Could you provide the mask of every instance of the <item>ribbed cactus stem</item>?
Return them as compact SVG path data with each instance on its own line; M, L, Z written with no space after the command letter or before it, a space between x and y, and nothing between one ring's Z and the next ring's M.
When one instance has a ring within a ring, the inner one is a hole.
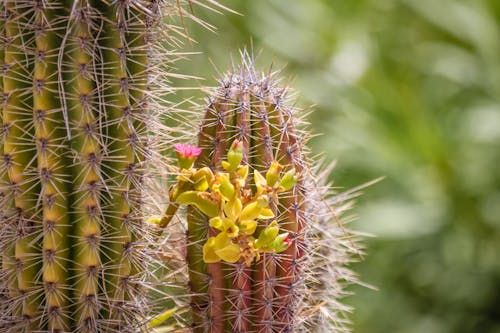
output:
M208 289L209 302L208 311L208 321L205 326L208 326L209 332L214 333L224 332L225 328L228 324L225 314L229 305L226 301L225 296L225 289L230 285L224 272L225 264L218 261L218 263L209 263L207 270L209 282ZM221 162L231 143L229 135L234 128L235 113L229 108L232 107L223 100L216 111L216 121L213 125L215 128L214 145L212 146L211 165L215 170L222 170ZM208 233L208 237L216 236L217 232L214 228L209 228ZM231 95L232 91L228 89L225 93Z
M263 254L261 261L255 264L253 280L254 279L255 286L252 297L252 310L254 327L255 331L265 333L271 333L273 330L273 312L276 265L276 256L273 254ZM256 110L252 115L252 124L254 124L252 131L252 146L256 148L252 159L252 163L257 170L263 172L268 169L274 159L273 145L272 138L279 134L279 129L276 127L271 127L268 113L268 105L262 94L257 92L252 98L252 105ZM277 212L277 203L273 203L271 207L276 215Z
M165 176L168 162L157 150L159 145L170 145L170 128L159 123L156 116L166 105L152 101L161 94L152 94L150 88L163 85L163 64L171 61L173 52L159 55L165 48L158 43L169 42L178 43L176 28L168 24L159 29L162 20L178 14L178 1L136 0L111 1L77 0L1 0L0 5L0 56L2 101L1 105L0 226L1 269L0 274L0 332L72 332L95 333L146 331L149 310L160 311L158 304L149 299L158 280L147 279L163 269L156 252L159 246L143 222L144 216L159 200L159 193L150 193L152 181ZM156 140L151 138L152 132L161 132ZM153 82L152 75L159 75L161 80Z
M8 134L7 129L4 125L2 116L2 122L0 122L0 197L0 207L2 207L0 214L0 251L1 255L0 262L1 267L0 272L0 312L10 312L15 305L7 301L16 297L17 284L14 246L11 242L16 231L14 227L14 204L12 194L10 190L10 182L7 161L4 154L4 140ZM3 114L3 110L7 101L4 97L4 86L3 82L6 71L5 61L6 33L6 25L7 13L4 1L0 1L0 72L2 76L0 80L0 87L1 97L0 104ZM5 328L8 323L0 323L0 328Z
M295 298L299 295L296 290L296 282L300 275L300 261L302 254L302 250L300 247L304 245L299 241L303 236L302 232L304 227L304 213L305 211L303 194L304 184L304 180L300 142L296 136L294 126L291 117L290 111L285 108L282 103L282 96L273 96L276 100L271 104L273 108L269 111L270 121L281 129L277 154L278 160L281 164L293 166L300 175L297 185L288 193L284 193L280 209L280 213L282 216L282 227L290 232L291 244L280 256L277 263L276 278L276 288L277 300L275 308L275 314L277 325L279 330L283 330L292 325L297 316L297 307Z
M61 107L58 92L58 48L61 44L60 34L62 29L59 17L62 13L60 7L50 3L42 2L35 9L35 35L36 43L33 86L33 105L35 133L37 144L37 151L38 169L41 186L39 200L43 210L42 217L44 226L42 252L43 260L43 267L42 278L45 290L45 310L49 315L47 326L49 331L64 331L69 329L69 315L65 312L68 298L69 284L67 280L68 260L70 253L68 246L69 224L69 169L65 144L66 136L64 121L61 123ZM30 278L35 281L35 275Z
M332 246L332 253L348 260L347 252L337 240L331 238L332 232L322 229L332 220L338 221L330 202L326 199L329 192L316 184L318 180L323 184L325 173L315 179L316 168L311 168L304 146L308 134L299 128L302 123L297 111L286 103L287 89L278 87L277 72L266 75L257 73L253 67L253 60L243 53L243 65L220 80L221 86L210 95L198 138L198 145L202 150L193 167L183 165L186 159L199 153L196 146L176 147L180 169L179 183L170 189L174 204L188 204L188 247L187 258L192 293L193 327L195 332L233 333L252 332L266 333L302 331L308 332L318 321L316 312L335 309L318 289L315 270L323 264L329 268L333 259L321 256L321 246ZM344 228L327 226L344 234ZM329 285L338 286L337 280L333 278Z
M207 310L209 305L208 290L209 280L207 264L203 260L202 246L204 241L208 235L208 218L194 207L188 207L187 218L188 225L187 236L187 262L189 269L189 283L190 289L193 294L191 302L192 326L194 333L201 333L206 332ZM212 145L216 129L217 118L215 114L211 112L207 112L200 128L198 136L198 144L202 147ZM211 165L210 150L202 150L195 164L195 168L204 165ZM211 109L212 105L207 107Z
M251 175L253 170L266 171L275 160L281 163L286 170L295 167L294 160L285 158L287 153L279 150L289 148L282 142L289 139L282 134L288 129L281 110L271 98L267 80L259 81L252 69L242 68L241 73L228 75L222 82L222 86L210 100L206 113L205 120L201 128L198 145L210 153L210 159L204 154L198 160L197 167L209 166L216 170L221 170L220 165L231 142L236 139L242 146L242 165L249 165ZM229 264L221 262L208 264L208 292L208 316L202 326L215 333L228 331L235 332L273 332L277 327L282 326L290 329L293 323L277 321L275 317L281 303L279 298L274 296L281 281L275 279L276 265L275 257L285 255L264 253L257 263L252 268L244 262ZM283 229L297 232L296 219L287 212L286 204L297 199L292 192L283 194L294 198L284 198L284 204L277 206L275 202L270 202L270 207L274 210ZM215 236L219 233L213 228L208 228L207 236L198 232L199 237ZM282 280L294 280L294 276L283 276ZM190 272L196 271L197 267L190 265ZM201 304L195 304L193 308L203 308ZM287 250L288 254L294 256L295 252ZM258 229L262 230L265 226L261 225Z
M16 306L20 306L20 310L13 310L22 317L13 320L19 323L19 327L36 327L40 312L38 305L39 296L35 280L39 270L40 259L39 250L34 244L35 237L34 232L41 228L40 221L36 218L38 213L36 209L37 197L35 147L29 144L35 140L33 134L28 129L33 127L33 111L31 107L32 99L31 95L32 87L31 75L32 67L32 59L28 52L29 46L25 44L34 35L29 31L34 15L34 8L27 8L28 1L9 1L4 4L6 10L4 59L3 90L4 162L9 174L10 189L13 193L15 212L13 223L16 227L15 244L14 255L17 285L17 290L10 291L15 297Z
M79 2L72 12L70 18L70 33L66 41L67 48L66 63L69 79L69 83L66 88L68 96L67 105L71 126L72 147L74 152L74 165L72 169L74 194L73 199L73 222L75 235L74 266L75 273L73 298L75 303L74 307L76 312L75 320L76 326L83 332L98 332L99 305L99 281L101 265L100 254L101 233L103 222L103 214L100 200L102 196L103 179L100 162L102 157L98 118L100 111L96 104L98 97L95 90L96 84L95 60L95 28L92 21L97 14L88 1L84 0Z
M142 131L140 121L140 114L143 101L141 97L137 101L137 90L144 89L145 79L134 82L130 75L135 72L141 75L143 65L138 62L137 54L143 62L147 59L141 55L145 48L130 48L141 39L134 31L137 27L129 22L140 22L141 12L132 1L123 1L104 6L103 13L107 18L104 23L102 41L105 46L103 53L103 63L100 69L103 78L102 85L107 120L104 125L110 138L104 160L105 171L109 178L107 185L109 190L109 215L106 220L105 238L109 240L104 246L107 250L104 264L108 267L105 273L108 292L112 295L111 304L111 318L118 320L127 316L130 306L138 306L135 295L133 276L136 264L141 262L134 258L134 229L140 221L140 213L134 187L140 183L141 154L138 129ZM133 52L140 52L135 55L136 62L131 70L128 66L127 56ZM118 325L115 329L125 329ZM133 300L134 305L129 301Z
M242 262L233 264L232 270L235 276L228 276L232 279L229 298L231 300L229 312L234 314L234 320L228 321L231 332L248 332L250 324L249 314L251 291L251 268ZM249 165L251 159L250 154L251 132L250 119L251 115L250 111L250 93L247 88L242 90L237 96L238 102L236 108L236 134L235 138L242 146L243 157L242 162L243 165ZM251 190L248 182L247 184L247 190Z

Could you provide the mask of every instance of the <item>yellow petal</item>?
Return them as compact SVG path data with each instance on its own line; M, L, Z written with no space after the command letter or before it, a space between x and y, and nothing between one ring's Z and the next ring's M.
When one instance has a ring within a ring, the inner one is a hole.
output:
M240 221L241 231L247 235L253 235L255 231L257 226L257 222L253 220L248 220L244 221Z
M216 175L216 180L220 183L219 190L226 200L230 200L234 197L235 193L235 189L229 178L229 175L224 173L220 173Z
M231 165L226 161L222 161L221 164L223 168L227 171L229 171L231 167Z
M214 246L215 250L221 249L231 244L231 240L226 233L227 232L221 232L215 237L214 242Z
M233 221L237 220L242 210L242 203L240 199L236 197L235 197L224 205L224 212L226 216L230 219L235 220Z
M253 220L257 218L260 214L261 210L257 201L253 201L253 202L248 203L243 209L240 216L240 220Z
M223 260L230 263L234 263L238 261L240 257L241 253L241 251L238 245L234 244L229 244L229 245L223 248L219 249L215 251L216 255L220 257Z
M233 224L230 227L225 230L226 233L229 238L234 238L238 236L239 234L239 227L237 225Z
M263 208L265 209L261 209L260 214L258 217L260 219L269 219L274 217L274 214L272 210L268 208Z
M209 220L209 225L214 228L220 231L225 231L226 227L224 226L224 222L222 218L218 216L216 217L214 217Z
M237 171L237 176L238 174L239 178L246 180L246 179L248 176L249 169L248 165L243 165L245 166L240 166Z
M259 171L255 170L254 171L254 180L257 190L257 195L258 195L262 194L267 186L267 182L266 180Z
M204 245L203 248L203 259L205 263L212 263L219 262L220 260L219 256L215 253L215 237L210 237Z

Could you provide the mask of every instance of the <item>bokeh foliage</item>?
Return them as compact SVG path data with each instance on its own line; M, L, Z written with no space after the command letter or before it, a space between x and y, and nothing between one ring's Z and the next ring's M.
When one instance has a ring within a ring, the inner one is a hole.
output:
M261 65L273 61L277 67L287 64L284 71L294 80L289 83L299 91L302 105L316 104L310 118L314 132L324 134L312 140L315 151L339 162L333 176L337 186L350 187L384 175L386 180L366 190L357 207L358 218L351 228L377 235L367 241L368 257L355 267L365 281L378 287L379 292L363 288L352 288L356 295L346 300L356 308L353 317L355 332L370 333L387 332L418 333L500 332L500 198L500 2L496 0L354 0L227 0L222 2L243 14L219 16L205 12L199 13L218 28L217 35L189 25L191 37L201 42L187 48L205 53L179 65L180 72L208 78L199 85L214 85L214 64L223 71L229 66L229 55L237 56L237 49L252 44L254 51L264 50L258 61ZM194 93L186 91L177 95L179 99ZM174 82L192 87L194 81Z

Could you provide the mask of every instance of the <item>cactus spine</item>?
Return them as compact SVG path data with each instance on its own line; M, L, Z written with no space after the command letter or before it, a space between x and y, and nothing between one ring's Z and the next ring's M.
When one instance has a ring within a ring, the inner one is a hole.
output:
M189 269L190 305L192 316L191 327L194 332L348 332L343 314L348 309L339 304L345 283L357 280L344 266L358 250L351 235L339 222L338 215L349 207L349 203L339 204L352 196L334 196L326 183L328 172L320 170L319 163L308 158L305 143L308 136L298 110L288 106L288 89L279 87L279 73L261 74L253 68L253 60L244 52L242 65L223 77L218 88L209 96L198 136L198 147L202 149L192 168L182 166L179 170L178 183L170 190L171 203L162 221L171 219L171 207L179 204L187 206L187 264ZM233 166L237 148L240 152L240 167ZM184 147L186 157L196 152L196 147ZM247 225L255 222L256 228L248 232Z
M156 144L169 144L168 129L157 121L156 115L165 108L165 103L157 103L150 92L151 86L158 86L167 79L154 77L155 73L168 75L163 64L176 59L175 50L165 48L180 44L182 30L170 24L159 26L163 19L174 15L191 16L181 6L185 1L127 0L121 1L67 0L48 1L34 0L1 0L0 5L0 53L2 101L2 123L0 182L0 222L1 280L0 331L5 332L144 332L148 315L155 312L146 296L153 282L144 275L154 273L143 270L157 260L150 253L152 240L142 220L148 204L157 202L148 193L149 180L165 172L165 160L155 153ZM160 128L165 135L153 140L150 134Z

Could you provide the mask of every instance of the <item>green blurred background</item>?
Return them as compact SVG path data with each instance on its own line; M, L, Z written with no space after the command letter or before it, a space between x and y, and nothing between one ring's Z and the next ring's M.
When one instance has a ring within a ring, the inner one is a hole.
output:
M377 287L378 291L360 287L350 288L356 294L344 300L356 308L352 316L355 333L423 333L500 332L500 0L227 0L221 2L241 13L220 15L194 7L195 13L218 28L215 34L188 23L189 34L200 43L186 46L183 51L200 51L204 53L176 64L180 72L207 78L203 81L174 81L173 84L183 86L214 85L216 76L213 64L222 72L229 67L231 54L238 61L238 49L253 43L255 54L262 50L257 62L266 70L272 62L276 68L284 66L285 83L295 87L301 106L316 105L309 118L314 132L324 134L312 140L313 150L339 162L332 177L336 185L348 188L385 175L385 180L364 191L356 210L357 220L349 227L377 236L366 241L368 255L362 263L352 265L365 281ZM177 94L179 99L192 95L188 90Z

